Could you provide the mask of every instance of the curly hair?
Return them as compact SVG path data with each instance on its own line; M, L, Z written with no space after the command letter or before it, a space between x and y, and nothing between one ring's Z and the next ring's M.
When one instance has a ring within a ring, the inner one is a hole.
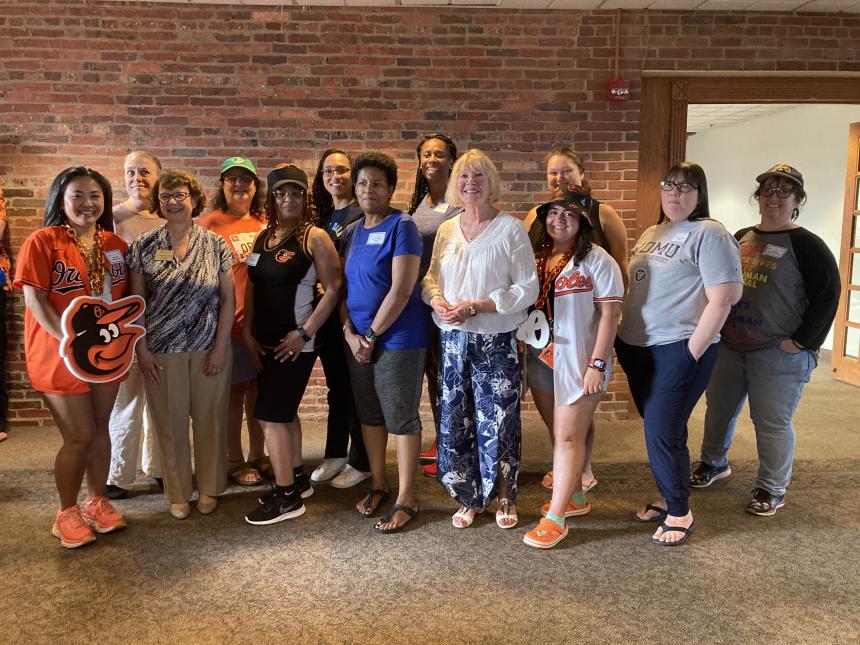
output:
M160 175L152 191L152 199L153 203L150 207L150 212L156 212L160 218L164 218L160 208L161 204L158 200L158 196L163 190L175 188L182 185L188 185L189 197L197 200L196 206L193 208L191 217L195 218L202 213L206 205L206 197L202 185L199 180L191 171L180 169L169 169Z
M303 191L304 195L304 205L302 214L296 232L296 239L300 241L303 247L305 246L305 237L310 229L317 224L318 219L316 207L311 196L307 191ZM274 238L279 222L273 191L269 191L264 205L266 220L265 234L268 239Z
M398 177L398 166L394 159L388 155L384 153L376 151L371 151L360 154L352 165L351 176L354 185L355 184L359 173L362 169L368 167L377 169L381 171L385 174L387 183L390 188L396 188Z
M419 162L416 171L415 185L408 210L409 214L414 214L424 198L429 191L429 185L421 169L421 153L423 145L428 141L436 139L443 142L451 159L453 169L453 163L457 158L457 149L455 143L446 135L438 133L433 133L424 136L418 145L416 151Z
M334 205L332 197L326 189L324 185L323 167L326 159L333 154L340 154L345 156L348 160L351 168L352 164L352 158L346 151L336 148L331 148L324 151L321 156L318 163L311 189L312 193L312 200L316 210L319 222L327 224L334 210Z
M266 197L262 182L257 175L252 174L253 182L255 186L255 193L251 201L250 210L250 214L260 220L264 214ZM222 175L219 179L217 192L213 200L212 209L225 211L227 208L227 202L224 190L224 180Z
M83 166L74 166L65 169L56 176L52 182L47 194L43 227L59 226L65 224L67 219L63 203L66 189L71 181L79 177L91 177L99 186L103 195L103 211L97 222L102 230L113 232L113 219L111 207L112 203L112 190L109 181L102 175L96 171Z

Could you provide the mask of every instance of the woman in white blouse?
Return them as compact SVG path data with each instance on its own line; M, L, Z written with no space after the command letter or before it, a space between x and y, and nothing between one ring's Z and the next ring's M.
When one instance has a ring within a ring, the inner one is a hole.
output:
M430 267L423 281L422 299L433 307L433 318L441 331L441 348L438 450L438 478L461 507L451 520L456 528L467 528L498 494L497 523L501 528L510 529L518 523L515 506L520 456L519 362L515 329L526 319L527 308L538 298L538 282L533 251L522 223L493 204L499 199L500 184L496 167L484 153L473 148L460 157L454 165L446 196L449 204L465 208L461 214L442 223L436 235Z

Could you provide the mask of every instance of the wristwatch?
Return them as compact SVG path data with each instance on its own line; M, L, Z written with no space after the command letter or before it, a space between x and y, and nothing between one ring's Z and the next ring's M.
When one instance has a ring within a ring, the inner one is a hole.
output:
M601 372L605 372L606 368L606 361L602 359L598 358L592 358L588 365L589 368L595 369Z
M297 331L302 339L303 341L308 342L311 340L311 336L306 332L302 326L297 327Z
M475 302L470 302L469 305L469 316L472 317L476 316L478 312L474 303Z
M365 338L370 342L375 342L375 340L377 340L379 336L373 331L372 327L370 327L364 335Z

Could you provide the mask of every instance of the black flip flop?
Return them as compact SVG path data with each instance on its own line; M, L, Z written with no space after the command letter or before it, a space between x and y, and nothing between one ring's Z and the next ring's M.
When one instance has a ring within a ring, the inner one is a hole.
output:
M363 517L374 517L380 506L388 500L390 493L384 490L370 488L367 493L364 501L361 505L362 510L356 508L356 512ZM374 506L372 503L374 497L380 497L379 502Z
M412 521L418 512L418 509L413 509L395 503L388 512L377 523L374 527L376 531L385 534L399 532ZM379 524L384 524L390 522L394 515L397 511L401 511L408 516L407 521L393 528L381 528Z
M633 517L636 522L645 523L663 522L666 518L668 514L668 510L651 504L645 505L645 512L654 511L658 513L658 514L651 518L647 519L643 519L638 516L636 512L633 513Z
M664 542L652 537L651 541L656 545L661 546L679 546L686 542L689 537L694 531L695 523L694 523L688 528L677 526L669 526L663 523L660 528L662 529L664 534L668 532L679 532L684 533L684 537L682 539L675 542Z

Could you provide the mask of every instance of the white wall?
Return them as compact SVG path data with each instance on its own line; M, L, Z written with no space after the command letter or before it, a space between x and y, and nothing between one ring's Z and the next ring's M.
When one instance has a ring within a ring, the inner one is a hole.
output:
M800 170L804 177L808 200L797 221L825 241L838 261L842 222L849 123L860 121L860 105L802 105L785 111L756 118L740 124L705 130L690 137L687 142L687 159L703 166L707 175L711 216L721 221L732 233L741 228L759 223L757 204L749 199L756 188L755 176L778 163L786 163ZM823 346L832 350L832 329Z

